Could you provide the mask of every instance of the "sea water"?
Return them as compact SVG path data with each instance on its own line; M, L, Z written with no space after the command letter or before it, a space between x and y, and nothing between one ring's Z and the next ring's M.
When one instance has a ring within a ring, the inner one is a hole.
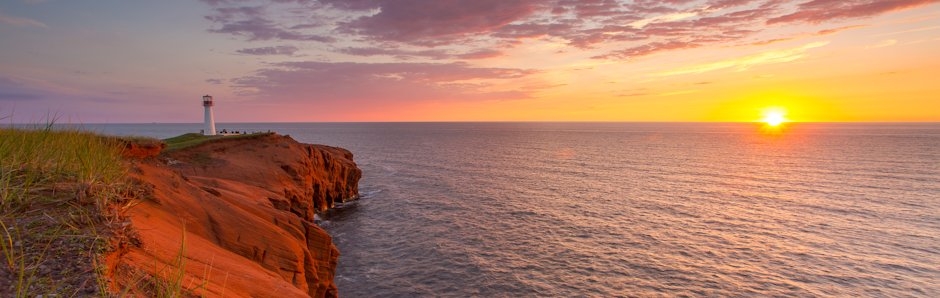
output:
M326 215L321 224L332 234L341 254L336 279L341 295L348 297L479 296L855 296L940 297L940 124L828 124L796 123L774 130L743 123L258 123L254 124L219 124L219 129L280 132L303 142L339 146L351 150L364 173L360 185L361 199ZM200 129L198 124L85 125L102 133L167 137Z

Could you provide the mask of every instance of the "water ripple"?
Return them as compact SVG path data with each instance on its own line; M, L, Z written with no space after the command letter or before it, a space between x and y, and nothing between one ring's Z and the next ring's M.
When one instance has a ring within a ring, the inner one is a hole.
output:
M940 297L940 154L940 129L935 125L887 125L805 124L777 137L762 136L751 126L741 124L545 123L428 123L424 124L347 124L321 128L297 124L293 136L346 147L364 161L363 198L351 211L328 219L328 226L342 252L337 282L343 295L356 297L471 296L855 296Z

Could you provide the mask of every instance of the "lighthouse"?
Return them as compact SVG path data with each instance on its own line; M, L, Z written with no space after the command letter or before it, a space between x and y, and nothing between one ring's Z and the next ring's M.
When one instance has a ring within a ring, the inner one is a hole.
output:
M203 101L203 105L205 109L205 117L204 115L205 128L203 131L204 135L216 135L216 131L212 109L213 104L214 105L212 96L206 95L202 97Z

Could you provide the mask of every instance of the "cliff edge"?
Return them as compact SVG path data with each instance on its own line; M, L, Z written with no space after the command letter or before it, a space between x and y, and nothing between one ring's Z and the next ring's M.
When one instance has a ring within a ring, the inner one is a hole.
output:
M221 138L154 156L143 154L132 155L130 178L138 184L137 199L124 206L125 220L112 226L119 226L113 249L105 258L107 275L113 290L133 294L178 291L195 296L258 297L336 297L337 291L333 279L339 253L328 234L313 222L315 214L358 196L357 184L362 174L354 162L352 153L342 148L298 143L289 137L275 134L253 135Z

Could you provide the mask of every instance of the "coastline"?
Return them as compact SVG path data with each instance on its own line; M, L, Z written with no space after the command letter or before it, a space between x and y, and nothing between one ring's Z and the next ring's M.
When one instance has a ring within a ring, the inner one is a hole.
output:
M262 297L336 297L337 291L333 279L339 253L328 234L313 222L315 214L326 210L338 203L356 199L361 172L352 160L352 153L344 149L320 145L301 144L287 136L266 133L245 136L220 138L132 162L130 178L145 187L144 197L127 210L128 245L123 245L106 257L113 289L147 292L147 286L133 283L142 275L159 277L168 273L170 278L185 281L183 288L195 295L228 295Z
M362 174L348 150L332 146L303 144L287 136L270 133L204 138L181 145L149 138L111 137L75 130L23 130L10 128L0 131L5 140L0 141L3 199L0 220L4 227L2 251L7 265L0 276L1 294L20 295L54 294L170 297L187 296L292 297L338 297L334 277L339 253L329 234L315 223L316 214L358 197L358 182ZM111 178L102 180L103 168Z

